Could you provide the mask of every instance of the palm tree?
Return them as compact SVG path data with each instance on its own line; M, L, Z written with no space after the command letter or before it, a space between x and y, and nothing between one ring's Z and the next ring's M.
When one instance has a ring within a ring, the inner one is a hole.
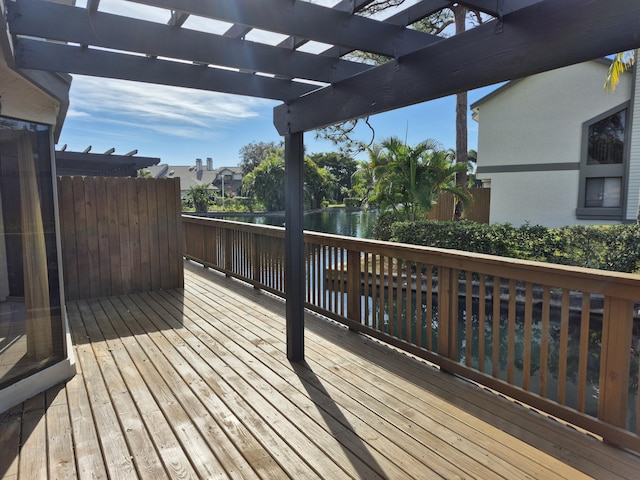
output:
M201 185L194 186L189 189L185 196L188 201L194 206L196 212L206 212L208 209L209 203L212 199L212 195L209 190L207 184L199 184Z
M638 49L617 53L610 66L608 74L605 83L605 89L610 92L614 92L620 80L622 74L633 66L637 57Z
M470 197L465 188L456 185L456 174L466 170L466 164L456 164L454 152L442 150L437 142L430 139L413 147L407 145L396 138L392 137L382 142L381 151L376 154L371 166L375 172L376 182L374 199L379 203L382 209L391 208L408 220L413 220L428 213L436 202L441 192L449 192L466 205L470 202Z

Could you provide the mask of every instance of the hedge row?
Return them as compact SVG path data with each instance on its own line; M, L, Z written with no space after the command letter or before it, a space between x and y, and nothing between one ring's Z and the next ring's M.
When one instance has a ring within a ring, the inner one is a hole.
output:
M452 222L419 221L413 222L397 222L392 213L385 213L379 216L373 235L378 239L503 256L522 259L632 273L640 273L640 224L596 226L573 226L551 229L537 225L526 224L520 227L515 227L509 224L480 224L468 221Z

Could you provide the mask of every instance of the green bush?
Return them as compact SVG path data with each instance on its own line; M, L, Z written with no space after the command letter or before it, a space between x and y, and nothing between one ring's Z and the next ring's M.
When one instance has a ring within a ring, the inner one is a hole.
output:
M550 229L537 225L526 224L517 228L509 224L486 225L468 221L454 222L444 222L426 221L406 222L394 221L397 217L391 212L385 212L379 217L374 230L374 238L413 244L458 250L569 265L632 273L640 273L640 225L575 226Z
M360 207L362 203L362 200L358 198L349 197L345 197L343 200L345 206L348 207Z

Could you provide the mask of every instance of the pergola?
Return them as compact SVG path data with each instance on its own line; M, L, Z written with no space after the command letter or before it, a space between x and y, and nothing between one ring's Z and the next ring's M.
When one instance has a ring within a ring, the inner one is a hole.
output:
M43 0L4 0L6 9L0 41L6 58L15 60L14 68L79 74L185 87L279 100L284 102L274 109L274 125L285 139L286 197L287 356L295 361L304 359L304 319L303 177L303 133L325 126L576 63L640 46L640 2L633 0L470 0L455 2L440 0L406 0L386 19L373 19L358 13L374 0L321 0L314 2L299 0L128 0L164 10L167 19L161 23L101 12L100 0L88 0L86 9ZM413 30L410 25L457 2L490 16L486 22L462 34L446 38ZM370 52L389 59L378 67L347 56L354 51ZM210 19L210 29L191 29L189 21ZM279 44L259 42L265 33L278 34Z

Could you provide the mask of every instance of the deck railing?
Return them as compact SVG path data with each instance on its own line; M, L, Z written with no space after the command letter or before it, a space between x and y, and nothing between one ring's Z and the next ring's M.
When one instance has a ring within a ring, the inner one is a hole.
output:
M455 251L305 232L306 307L438 365L443 369L471 380L594 433L615 444L640 452L640 422L638 392L638 343L633 324L638 322L640 299L640 276L540 263ZM188 216L183 216L185 257L278 295L284 296L284 229Z

